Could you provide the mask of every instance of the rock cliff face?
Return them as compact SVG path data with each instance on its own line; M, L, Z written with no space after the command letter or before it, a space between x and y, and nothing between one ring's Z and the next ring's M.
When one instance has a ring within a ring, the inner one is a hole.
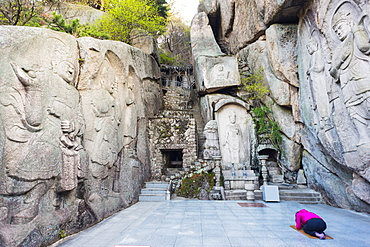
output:
M281 161L286 169L294 172L303 167L309 187L321 192L327 204L361 211L370 212L370 157L369 153L370 143L370 116L369 112L370 74L370 25L370 2L361 0L351 1L334 0L322 1L272 1L206 0L199 5L197 16L193 20L193 29L197 25L199 16L207 15L215 39L223 52L238 58L239 66L244 63L251 72L263 67L265 85L269 87L270 93L264 100L265 104L270 106L283 134L283 151ZM212 109L208 103L203 112L212 116Z
M39 28L0 26L0 48L2 52L0 77L0 246L36 246L49 244L59 239L60 235L71 234L87 227L137 201L138 195L143 184L150 176L149 152L147 126L148 118L157 114L163 103L159 85L160 71L155 59L141 50L120 42L98 40L91 38L75 38L67 34Z

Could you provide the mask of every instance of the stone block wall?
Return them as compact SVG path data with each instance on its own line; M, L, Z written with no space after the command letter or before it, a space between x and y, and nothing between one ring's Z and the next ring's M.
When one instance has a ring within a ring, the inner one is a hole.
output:
M152 172L152 178L160 180L165 171L163 154L161 150L182 150L182 164L183 168L189 168L197 158L196 124L194 118L187 118L183 115L182 117L178 116L177 117L159 118L151 119L149 123L149 132L150 140L149 138L151 156Z

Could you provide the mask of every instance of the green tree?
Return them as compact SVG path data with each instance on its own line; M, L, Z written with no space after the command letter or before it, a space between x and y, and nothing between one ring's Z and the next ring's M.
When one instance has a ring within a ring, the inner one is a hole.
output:
M274 119L272 116L272 112L270 108L261 104L261 105L253 108L252 110L253 114L253 118L255 125L257 135L261 142L269 141L280 153L280 147L282 140L282 136L279 125L278 124Z
M168 17L168 14L169 8L167 3L166 0L156 0L156 4L158 9L158 13L161 17L166 18Z
M174 16L170 16L166 29L165 33L158 38L160 50L161 63L168 65L175 66L185 66L191 64L191 56L190 33L190 27L182 22L181 18Z
M243 71L240 71L241 79L241 84L240 89L245 91L248 94L244 96L246 100L256 101L260 101L263 97L269 93L269 91L267 87L263 84L264 75L263 74L263 68L260 68L253 73L247 73Z
M36 0L31 1L27 0L0 0L0 24L3 25L21 25L19 26L25 25L31 22L37 22L39 15L43 12L43 7L46 1Z
M130 43L130 32L134 29L141 29L146 31L155 37L164 32L166 24L166 19L159 15L157 3L153 0L108 0L110 1L105 3L105 10L107 14L101 18L98 22L103 31L107 32L111 37L112 39Z
M80 24L79 19L75 19L68 21L67 22L61 14L57 14L54 12L50 14L52 15L44 15L43 18L46 23L47 23L47 27L53 30L58 31L65 32L75 36L75 37L79 37L88 36L97 38L102 39L108 39L110 38L108 34L98 29L95 25L91 24Z

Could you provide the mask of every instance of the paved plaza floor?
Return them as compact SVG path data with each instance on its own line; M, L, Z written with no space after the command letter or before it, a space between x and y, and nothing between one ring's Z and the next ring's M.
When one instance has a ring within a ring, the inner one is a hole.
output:
M301 204L294 202L270 202L256 201L254 205L247 201L212 201L190 200L172 200L161 202L139 202L117 213L94 226L53 245L60 247L103 247L126 246L177 247L187 247L210 246L219 247L240 246L267 246L271 247L286 246L302 247L307 246L339 246L361 247L370 246L370 215L333 207L323 204ZM303 208L312 211L321 216L327 223L328 229L324 232L335 239L326 240L312 239L291 228L290 225L294 225L295 212Z

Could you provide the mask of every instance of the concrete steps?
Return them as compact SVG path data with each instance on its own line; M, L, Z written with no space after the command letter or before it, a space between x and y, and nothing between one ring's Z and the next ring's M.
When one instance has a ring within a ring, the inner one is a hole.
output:
M279 193L280 201L294 201L303 204L318 204L323 203L322 201L321 194L311 189L305 188L297 188L293 189L279 189ZM231 191L231 190L227 191L227 189L225 192L226 200L246 200L246 190L235 190ZM262 191L260 190L256 190L255 193L255 200L262 200Z
M169 183L163 182L158 182L154 181L152 182L148 182L144 183L146 184L145 188L142 189L140 194L139 197L139 201L144 202L150 202L161 201L170 200L170 193L168 190Z
M247 199L246 192L247 194L246 190L225 190L225 196L226 200L245 200Z

